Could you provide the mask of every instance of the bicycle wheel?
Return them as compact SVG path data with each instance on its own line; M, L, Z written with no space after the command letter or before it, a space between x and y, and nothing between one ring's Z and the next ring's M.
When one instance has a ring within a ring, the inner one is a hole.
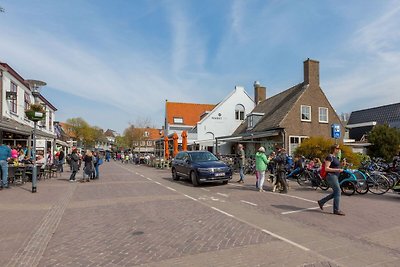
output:
M328 180L323 179L322 181L321 179L321 182L319 186L321 189L325 191L329 189L330 187L327 181Z
M356 192L359 194L366 194L368 192L369 188L368 184L366 180L361 180L363 181L357 181L356 188Z
M298 175L296 181L297 179L297 183L301 186L304 186L306 184L307 178L306 173L304 172Z
M345 195L349 196L354 194L356 190L356 186L354 182L350 181L345 181L340 185L342 193Z
M377 195L381 195L387 192L390 188L390 183L386 177L382 175L373 173L368 176L367 180L370 192Z

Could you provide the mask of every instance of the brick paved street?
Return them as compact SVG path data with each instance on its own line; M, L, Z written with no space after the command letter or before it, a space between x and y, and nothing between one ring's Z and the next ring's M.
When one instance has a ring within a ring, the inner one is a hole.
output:
M189 182L172 180L169 171L140 166L110 162L101 166L101 179L88 183L68 183L68 171L59 177L39 182L37 195L30 193L30 184L0 191L0 221L1 225L0 266L339 266L397 266L400 256L399 195L387 194L383 196L357 195L342 198L342 206L348 215L344 217L331 215L331 207L327 206L323 212L316 208L315 201L323 196L325 192L300 188L292 182L289 195L282 195L270 192L260 193L254 190L254 178L249 176L244 185L237 184L233 181L227 185L207 185L195 188Z

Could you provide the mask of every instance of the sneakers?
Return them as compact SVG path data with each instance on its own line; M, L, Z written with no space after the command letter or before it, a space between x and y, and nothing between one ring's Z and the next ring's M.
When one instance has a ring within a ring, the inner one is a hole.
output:
M264 192L264 190L263 189L259 189L259 192Z
M318 204L320 209L323 210L323 204L319 201L317 201Z
M243 180L239 180L239 181L236 182L238 183L244 183L244 181Z
M345 213L339 210L335 211L334 212L335 215L345 216Z

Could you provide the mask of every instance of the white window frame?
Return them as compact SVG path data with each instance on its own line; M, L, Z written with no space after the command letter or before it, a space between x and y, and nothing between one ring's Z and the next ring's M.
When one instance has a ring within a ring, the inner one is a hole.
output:
M289 155L292 155L293 156L292 145L290 144L299 144L296 147L296 148L301 145L301 144L304 140L309 138L309 136L298 136L294 135L292 136L293 135L289 136ZM298 142L291 143L291 138L297 138L297 140Z
M319 113L318 118L319 116L319 122L322 123L328 123L329 121L329 119L328 108L324 107L319 107ZM322 112L320 111L325 110L326 112L326 120L322 120L321 118Z
M153 146L152 141L147 141L147 146L152 146L152 144Z
M245 116L245 107L241 104L237 104L235 107L235 120L238 120L243 121Z
M301 105L300 116L301 121L310 122L311 122L311 106L305 105ZM309 110L309 119L303 119L303 114L306 114L304 113L303 112L303 108L308 108Z

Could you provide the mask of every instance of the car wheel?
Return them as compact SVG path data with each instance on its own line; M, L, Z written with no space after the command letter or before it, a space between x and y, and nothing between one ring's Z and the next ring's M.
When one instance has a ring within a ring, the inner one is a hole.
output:
M190 174L191 180L194 187L195 185L195 187L199 185L199 182L195 171L192 171Z
M174 167L172 170L172 176L173 180L178 181L180 177L179 176L177 173L176 169Z
M225 185L226 184L228 184L228 180L224 181L221 183Z

